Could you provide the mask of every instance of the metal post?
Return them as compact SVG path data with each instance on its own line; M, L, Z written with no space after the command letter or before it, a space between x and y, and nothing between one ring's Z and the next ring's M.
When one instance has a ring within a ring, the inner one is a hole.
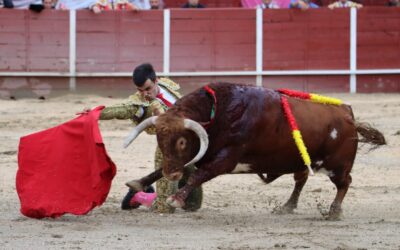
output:
M350 93L356 93L357 91L357 78L356 74L357 68L357 8L351 8L350 13Z
M70 91L75 91L76 89L76 10L70 10L69 13L69 25L70 23L69 30L69 87Z
M165 9L164 12L164 31L163 35L164 41L163 39L164 44L163 49L163 75L169 76L168 75L170 71L170 11L169 9Z
M256 83L257 86L262 86L262 82L263 64L263 11L261 8L257 8L256 11L256 70L257 74Z

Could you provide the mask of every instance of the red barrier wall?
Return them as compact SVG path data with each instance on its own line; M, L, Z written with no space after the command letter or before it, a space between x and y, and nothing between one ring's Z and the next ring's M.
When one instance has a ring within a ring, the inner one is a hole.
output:
M193 10L171 9L171 29L170 72L197 71L254 71L256 67L256 10L234 9L213 9ZM349 69L349 52L350 14L348 9L335 10L320 9L307 11L293 10L265 10L263 14L263 70L288 70ZM131 72L133 67L143 62L152 62L159 73L163 71L163 11L125 12L110 12L96 15L89 11L77 11L77 72L91 73L96 72ZM46 10L39 14L29 11L0 9L0 72L69 72L69 12ZM358 9L357 30L357 69L400 69L400 8L376 8ZM263 76L263 85L269 87L288 87L309 91L349 92L349 76ZM400 92L400 75L358 75L357 80L357 92ZM7 89L29 88L41 91L52 84L49 80L54 79L52 90L68 89L68 81L64 79L44 77L19 78L13 87L11 77L0 77L0 90ZM188 91L207 82L219 80L255 84L255 76L243 76L241 77L187 77L173 78L183 83ZM127 78L119 79L104 78L102 85L107 81L110 87L131 88L131 80ZM78 78L78 90L96 86L97 78Z
M145 61L152 62L157 71L161 71L163 62L163 11L136 12L108 12L97 15L88 11L78 11L77 16L77 72L128 72L132 71L133 65L137 65Z
M349 68L349 9L343 9L334 11L327 9L320 9L304 11L296 10L291 11L285 10L265 10L263 16L264 28L263 37L263 62L264 70L296 70L319 69L345 69Z
M400 68L400 8L378 7L372 9L366 8L358 12L357 54L357 67L360 69L389 69Z
M69 72L69 66L68 57L69 55L69 34L68 36L69 29L68 12L48 11L39 14L30 11L10 10L4 10L0 9L0 71L19 71L23 72L38 71L50 71Z
M255 70L255 41L256 37L255 16L255 11L250 11L242 9L231 9L220 12L205 9L203 10L174 10L171 14L171 71L230 71Z

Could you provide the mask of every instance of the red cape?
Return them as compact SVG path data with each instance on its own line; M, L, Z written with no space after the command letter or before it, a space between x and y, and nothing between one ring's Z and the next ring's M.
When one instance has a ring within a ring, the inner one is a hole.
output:
M18 157L18 169L16 179L16 186L21 204L21 213L26 216L35 218L52 217L58 217L66 213L78 215L86 214L95 207L101 205L105 200L109 192L112 180L116 173L116 166L107 154L98 126L98 119L104 106L101 106L70 121L55 127L20 138Z

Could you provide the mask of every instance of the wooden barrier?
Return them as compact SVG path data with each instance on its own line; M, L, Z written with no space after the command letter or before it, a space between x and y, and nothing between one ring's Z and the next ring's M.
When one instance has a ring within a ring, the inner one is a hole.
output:
M68 49L69 25L68 12L60 11L45 11L39 14L31 11L11 10L4 10L0 9L0 71L19 71L24 72L37 71L50 72L55 71L64 72L68 72L69 63L68 62Z
M68 80L57 78L51 78L52 74L66 77L69 73L69 13L65 11L46 10L38 14L31 11L0 9L0 74L0 96L7 96L10 89L14 92L20 89L44 89L52 86L51 79L55 80L50 92L56 90L68 89ZM171 9L170 22L170 55L169 68L170 72L256 72L256 11L245 9L213 9L193 10ZM350 62L350 16L349 9L332 10L324 9L303 11L297 10L279 9L281 10L265 10L262 15L263 21L263 71L279 70L348 70ZM163 72L164 34L164 11L122 12L110 12L97 15L89 11L78 11L76 17L76 70L78 74L112 73L131 72L134 67L143 62L152 62L158 72ZM400 69L400 8L371 7L357 10L357 69L367 70L386 69ZM306 91L331 92L349 92L349 75L344 75L276 76L264 76L262 84L268 87L290 87ZM373 75L357 75L357 92L400 92L400 74L383 74L377 73ZM173 78L183 83L186 92L208 82L220 80L256 84L255 76L206 76L196 77L186 76ZM113 80L109 77L105 78L110 84L110 88L123 88L132 89L132 84L128 73L125 78ZM76 79L79 85L77 91L96 86L94 78L85 77ZM18 76L19 71L21 75L32 72L31 77L25 78ZM17 82L14 87L12 82L15 76Z
M255 70L255 40L256 36L255 27L255 12L243 9L231 9L216 13L215 10L208 10L176 10L171 12L171 71L232 71Z
M146 61L152 62L158 72L162 70L163 54L163 11L133 12L108 12L97 15L88 11L78 11L77 16L77 72L130 72L134 66Z
M349 33L350 17L348 9L342 9L333 11L328 9L313 9L306 12L299 10L287 11L289 10L266 10L263 14L264 28L263 59L264 70L288 70L347 69L349 66Z
M358 42L357 55L357 67L360 69L389 69L400 68L400 8L378 7L372 8L374 9L366 8L358 12L358 31L357 36Z

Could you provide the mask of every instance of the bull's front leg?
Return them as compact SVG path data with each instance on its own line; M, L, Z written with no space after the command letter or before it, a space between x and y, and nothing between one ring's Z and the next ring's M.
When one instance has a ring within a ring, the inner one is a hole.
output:
M127 186L133 190L139 192L137 191L142 191L148 186L149 186L161 178L162 178L162 169L158 169L146 176L138 180L132 180L126 183Z
M189 194L196 188L200 186L204 183L222 174L230 173L234 169L238 162L240 156L236 148L226 148L219 151L216 155L211 161L201 165L196 171L189 176L187 183L174 194L167 199L168 204L174 207L182 207L185 205L185 201Z

